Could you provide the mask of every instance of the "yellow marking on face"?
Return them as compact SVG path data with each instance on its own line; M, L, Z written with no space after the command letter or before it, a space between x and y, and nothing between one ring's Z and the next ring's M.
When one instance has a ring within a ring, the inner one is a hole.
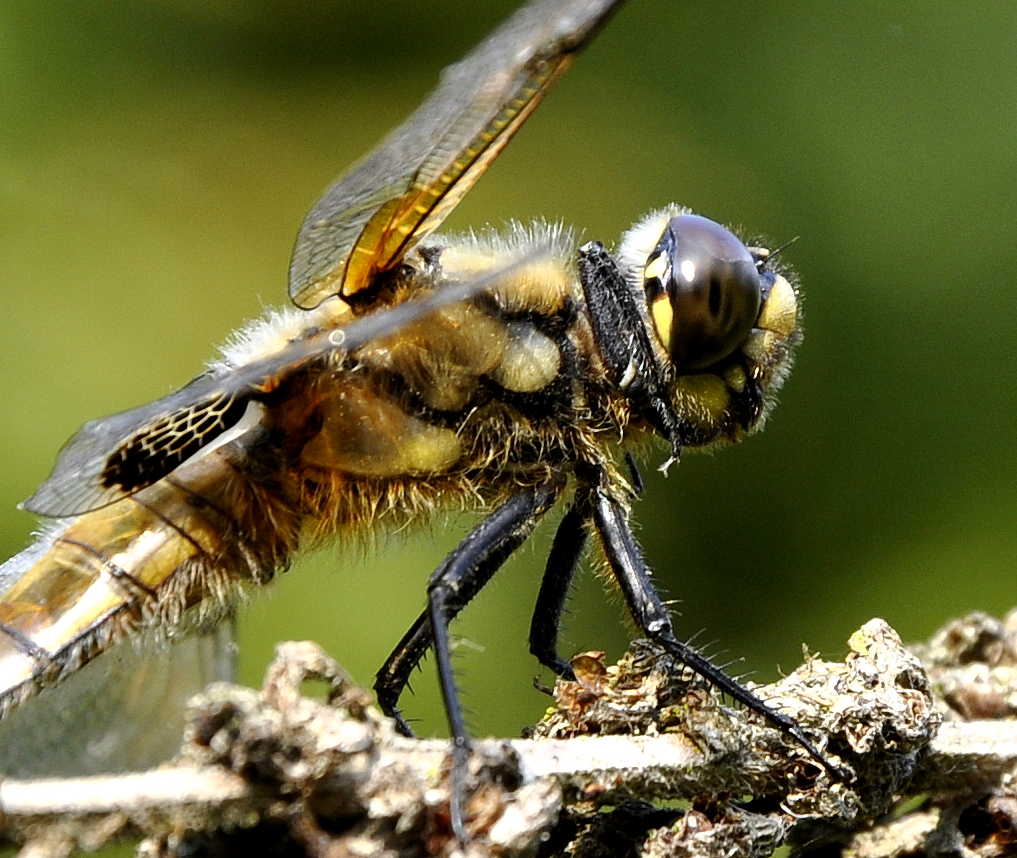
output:
M741 393L744 389L747 380L744 370L740 365L735 364L728 367L724 372L724 380L728 387L736 393Z
M502 360L489 374L492 380L508 390L523 393L541 390L553 381L560 369L561 353L555 342L526 323L510 323L506 326L509 334Z
M668 264L666 256L662 253L650 259L644 267L644 278L648 280L653 279L662 279Z
M673 308L669 298L666 293L661 293L651 301L651 313L656 331L665 349L670 352L673 318Z
M741 348L746 357L758 366L762 366L769 362L772 351L776 342L784 338L771 331L756 328L747 337Z
M760 314L756 326L773 332L783 338L791 336L797 326L798 306L798 301L793 288L788 280L778 274Z
M691 421L704 428L715 426L723 422L730 404L730 392L724 380L710 373L699 374L679 377L674 385L674 400L679 406L679 412L688 417Z

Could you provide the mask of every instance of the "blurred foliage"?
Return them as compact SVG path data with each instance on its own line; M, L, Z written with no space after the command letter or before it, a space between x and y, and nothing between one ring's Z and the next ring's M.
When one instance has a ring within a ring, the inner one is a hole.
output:
M629 0L451 219L452 229L536 217L572 222L590 237L610 241L646 210L675 200L778 243L801 236L788 252L806 292L806 341L780 407L763 436L712 457L689 456L667 479L655 475L637 512L646 549L666 593L682 600L679 625L766 679L799 661L801 643L838 657L848 634L873 615L885 617L909 639L922 638L944 619L975 607L1001 613L1015 602L1017 388L1010 344L1017 319L1013 201L1017 196L1017 92L1008 61L1017 54L1017 7L1010 3L678 4L670 0ZM83 421L161 396L195 375L230 329L284 299L288 256L302 216L328 182L414 108L444 65L466 51L516 4L459 0L315 0L311 2L152 0L133 3L8 0L0 9L0 362L1 547L6 557L25 544L33 524L13 507L43 479L59 446ZM423 605L425 578L471 521L457 518L417 537L380 538L376 551L342 546L301 561L244 611L243 677L256 682L277 639L318 638L365 684ZM462 680L478 732L511 733L538 716L544 703L528 686L537 669L524 644L546 534L484 592L455 629L463 637ZM565 651L600 647L617 656L627 639L617 602L588 574L576 595ZM431 673L426 669L407 708L427 730L442 730Z

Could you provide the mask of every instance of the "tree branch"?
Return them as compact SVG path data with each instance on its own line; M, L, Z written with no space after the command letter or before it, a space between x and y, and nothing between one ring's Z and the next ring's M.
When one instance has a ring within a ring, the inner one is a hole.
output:
M716 856L764 856L785 839L803 856L822 852L868 858L1011 854L1017 809L1012 782L1017 766L1017 724L1007 719L1017 702L1017 622L975 615L948 626L916 654L905 650L887 624L873 620L852 636L845 664L809 658L791 676L755 692L799 722L831 761L853 773L846 782L835 782L797 746L750 713L729 710L698 678L643 641L615 666L604 665L602 654L588 652L573 661L578 681L557 683L555 708L525 739L476 741L473 754L467 844L455 842L448 825L447 742L401 738L334 662L312 643L282 644L260 692L228 685L212 686L196 703L181 758L174 766L140 774L56 781L3 781L0 785L5 834L39 855L62 855L127 831L144 837L143 854L163 857L215 846L230 852L284 844L310 855L464 855L601 854ZM304 697L300 688L310 678L326 683L325 699Z

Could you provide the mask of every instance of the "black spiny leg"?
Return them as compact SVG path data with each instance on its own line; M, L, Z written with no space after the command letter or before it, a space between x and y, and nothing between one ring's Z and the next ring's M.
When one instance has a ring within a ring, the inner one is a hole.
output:
M589 491L580 487L573 505L564 516L558 527L546 564L534 609L529 636L529 650L540 663L564 679L575 682L575 675L570 664L561 658L557 648L562 617L569 591L588 539L592 510ZM644 483L635 460L630 452L625 452L625 460L630 472L633 492L638 495L644 492Z
M633 493L637 496L643 495L645 488L645 484L637 462L631 452L627 451L624 456L626 464L629 470Z
M448 630L449 623L487 583L509 556L526 540L541 517L553 504L562 488L558 483L523 490L500 506L468 535L432 575L428 585L428 610L420 616L388 659L376 678L375 689L382 709L397 720L401 730L409 734L408 725L398 712L397 703L413 669L419 662L429 645L433 645L441 689L453 742L453 756L451 774L451 819L454 832L461 840L465 838L463 820L465 781L469 752L469 739L456 686Z
M394 719L398 732L411 739L414 734L398 707L398 702L402 692L408 687L411 674L432 644L433 638L428 610L425 610L408 630L376 675L374 690L379 706L386 715Z
M561 620L569 590L586 545L591 511L588 492L581 492L581 496L567 512L558 527L548 558L532 616L529 638L530 652L545 666L564 679L575 681L575 675L571 666L559 656L557 649Z
M598 486L592 490L593 518L610 566L616 578L634 620L646 635L724 693L759 715L802 747L836 779L843 780L843 773L827 761L792 719L770 707L691 647L675 639L669 613L654 589L645 561L628 523L624 508Z

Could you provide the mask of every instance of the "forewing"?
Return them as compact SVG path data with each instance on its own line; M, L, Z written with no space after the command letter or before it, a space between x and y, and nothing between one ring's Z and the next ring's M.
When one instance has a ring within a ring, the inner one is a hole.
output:
M201 375L180 390L144 406L87 423L62 449L51 475L22 506L31 512L51 517L78 515L117 501L157 482L193 455L255 427L261 414L256 404L282 384L292 374L312 364L356 350L377 339L392 334L448 304L469 299L551 256L552 247L536 247L513 263L469 282L448 284L438 291L362 317L342 327L314 332L294 340L275 353L228 371Z
M439 225L482 174L541 99L552 82L567 68L573 54L623 0L538 0L521 9L460 62L445 69L438 87L408 120L392 132L374 152L331 186L310 211L300 230L291 263L289 295L298 306L311 309L333 294L350 295L369 286L377 274L394 268L410 248Z

